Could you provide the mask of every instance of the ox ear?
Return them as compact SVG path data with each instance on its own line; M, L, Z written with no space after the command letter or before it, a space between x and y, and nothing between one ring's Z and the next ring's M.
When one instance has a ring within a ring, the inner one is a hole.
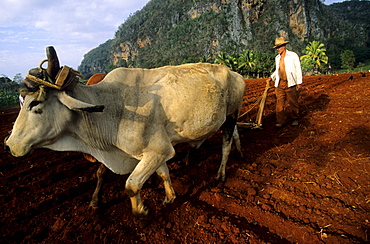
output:
M102 112L104 109L104 105L94 105L87 103L83 102L72 97L68 95L64 92L60 92L59 91L58 96L59 101L71 110L83 111L90 112Z

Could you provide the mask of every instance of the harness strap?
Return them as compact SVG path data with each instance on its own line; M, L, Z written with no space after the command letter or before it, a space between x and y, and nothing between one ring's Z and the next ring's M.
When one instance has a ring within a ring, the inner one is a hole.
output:
M58 73L56 82L53 81L50 76L48 76L46 70L44 73L45 80L43 79L38 78L30 74L26 75L26 79L30 80L36 83L52 88L59 90L72 90L79 80L77 77L83 78L82 77L82 75L77 71L67 66L63 66L59 73Z

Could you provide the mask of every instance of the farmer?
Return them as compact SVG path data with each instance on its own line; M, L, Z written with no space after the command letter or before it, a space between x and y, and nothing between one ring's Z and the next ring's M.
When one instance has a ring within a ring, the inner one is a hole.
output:
M301 89L302 79L302 74L300 62L298 55L294 52L286 50L286 45L290 41L285 41L284 37L276 38L274 47L279 54L275 57L276 69L268 80L268 82L274 81L275 93L277 98L276 107L276 123L275 127L280 128L288 121L292 121L292 125L298 125L299 111L298 96Z
M19 99L20 107L21 109L23 107L24 99L25 98L21 95L19 95Z

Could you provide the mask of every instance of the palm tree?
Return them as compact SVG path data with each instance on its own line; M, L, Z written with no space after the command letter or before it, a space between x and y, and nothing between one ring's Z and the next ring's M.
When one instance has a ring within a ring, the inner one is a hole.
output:
M238 61L238 69L241 73L246 74L248 75L248 79L249 77L249 76L254 70L253 68L256 66L255 55L253 51L247 49L239 56Z
M220 52L215 60L215 63L227 66L228 67L232 70L234 71L238 71L237 68L238 61L234 57L223 52L221 52L221 54Z
M309 68L309 66L313 66L314 70L318 72L321 68L323 64L327 64L328 62L328 58L326 54L326 49L324 48L324 44L323 44L318 41L312 41L306 46L306 50L304 51L305 55L301 56L300 59L302 62L303 67L306 63Z

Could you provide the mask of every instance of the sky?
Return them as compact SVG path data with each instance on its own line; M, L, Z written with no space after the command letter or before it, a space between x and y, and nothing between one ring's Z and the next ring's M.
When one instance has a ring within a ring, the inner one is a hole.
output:
M41 61L46 58L45 48L50 45L55 47L61 66L65 65L77 69L86 53L109 39L113 39L118 27L132 14L144 7L150 0L45 0L0 0L0 8L2 8L0 16L0 76L4 75L12 79L20 72L23 78L31 68L38 67Z
M335 3L342 2L345 0L326 0L323 2L327 5L328 5Z
M65 65L77 69L86 53L108 40L114 38L115 33L120 25L132 14L144 7L151 0L47 0L0 0L0 6L2 9L0 16L0 76L4 75L12 79L15 75L20 73L23 78L31 68L38 67L41 61L46 58L45 48L50 45L55 47L61 66ZM342 2L337 0L325 0L325 4L329 5L335 2Z

